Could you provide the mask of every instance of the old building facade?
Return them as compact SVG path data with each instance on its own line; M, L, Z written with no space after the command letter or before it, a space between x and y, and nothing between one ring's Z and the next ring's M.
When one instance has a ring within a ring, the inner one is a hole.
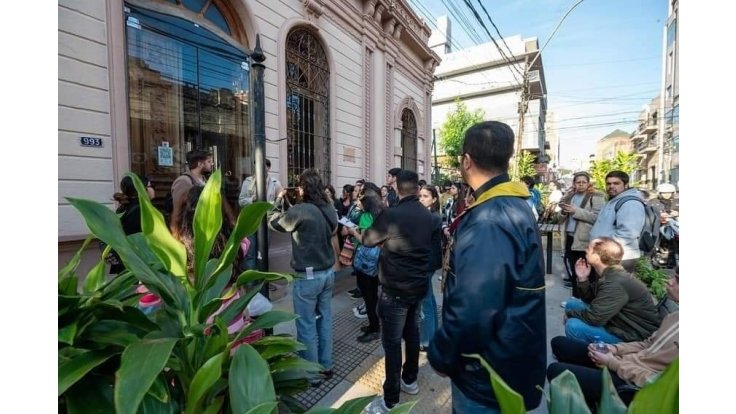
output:
M387 169L398 166L414 169L424 178L430 177L430 107L434 70L440 58L426 46L431 32L403 0L114 0L105 1L59 0L59 76L58 229L60 245L75 244L88 234L86 226L64 197L87 198L113 206L111 197L124 173L131 171L148 176L156 186L156 200L160 203L175 178L186 170L183 157L190 149L204 149L214 153L215 167L222 170L234 192L243 178L252 173L254 160L250 110L250 55L259 34L265 56L265 112L267 155L282 182L290 184L303 168L317 168L326 182L338 187L362 177L383 184Z

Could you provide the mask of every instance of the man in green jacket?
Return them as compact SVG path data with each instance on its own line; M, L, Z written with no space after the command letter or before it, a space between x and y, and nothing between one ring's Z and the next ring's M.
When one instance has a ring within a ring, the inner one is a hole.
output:
M652 335L662 322L650 292L644 284L623 269L620 265L623 254L623 247L614 239L607 237L592 239L586 250L586 257L578 260L574 266L582 301L575 298L568 300L565 307L565 326L566 336L590 343L598 337L604 342L611 344L622 342L641 341ZM589 281L592 267L601 277L595 281Z

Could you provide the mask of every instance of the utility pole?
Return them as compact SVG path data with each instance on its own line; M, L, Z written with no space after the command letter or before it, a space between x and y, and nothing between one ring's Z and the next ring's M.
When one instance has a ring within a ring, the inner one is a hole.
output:
M528 108L529 96L529 81L528 83L529 66L528 57L525 57L525 66L522 79L522 87L520 99L517 110L519 116L515 142L514 147L514 160L512 166L512 171L511 176L512 180L518 180L521 178L519 168L521 153L521 149L524 130L525 114Z
M256 47L251 56L251 84L252 90L251 115L255 148L255 162L256 194L258 201L266 201L266 179L267 175L265 163L266 140L265 133L265 109L264 86L264 73L265 67L263 63L266 58L261 48L260 41L260 35L256 35ZM267 220L264 216L257 232L257 270L267 272L269 267L268 258ZM269 299L269 285L267 281L260 292Z

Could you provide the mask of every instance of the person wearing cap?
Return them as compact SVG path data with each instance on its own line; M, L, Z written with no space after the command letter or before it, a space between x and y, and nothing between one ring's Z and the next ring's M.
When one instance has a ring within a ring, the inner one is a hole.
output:
M658 249L663 255L660 263L673 268L676 264L676 258L679 253L679 241L676 236L679 231L679 225L678 221L679 213L679 200L675 198L676 194L676 188L673 184L667 183L663 183L657 186L657 197L649 202L660 215L661 235L658 244Z
M563 245L565 246L565 260L570 277L564 281L572 288L572 296L579 298L579 294L577 290L577 276L575 272L575 264L578 259L585 257L585 251L590 240L590 231L596 219L601 208L605 203L604 195L595 189L590 182L590 175L586 172L576 172L573 177L573 185L571 191L566 194L559 203L564 219L562 226Z

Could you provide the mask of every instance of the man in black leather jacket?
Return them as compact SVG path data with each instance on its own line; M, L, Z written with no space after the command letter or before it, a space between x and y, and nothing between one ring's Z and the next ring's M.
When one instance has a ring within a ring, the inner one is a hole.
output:
M446 282L443 305L443 321L430 344L428 359L435 371L452 379L453 413L499 413L499 404L491 386L488 374L478 361L463 355L476 354L481 355L511 387L522 395L527 409L538 407L542 393L534 387L544 385L546 364L546 336L545 287L542 244L535 219L525 200L530 194L522 182L511 182L507 173L509 160L513 152L514 135L509 126L501 122L489 121L474 125L466 132L460 164L460 170L466 182L474 189L475 202L456 221L450 271Z

